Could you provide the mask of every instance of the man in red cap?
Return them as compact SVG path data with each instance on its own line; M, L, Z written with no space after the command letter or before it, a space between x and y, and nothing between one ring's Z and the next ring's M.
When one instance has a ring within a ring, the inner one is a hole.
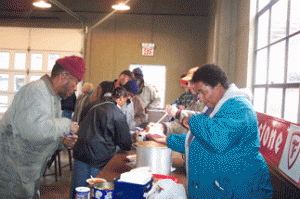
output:
M73 146L79 137L75 134L78 129L78 124L67 118L61 118L61 106L60 102L62 99L72 95L76 90L78 82L82 80L84 76L86 68L83 58L76 56L68 56L57 60L51 72L51 76L45 75L39 80L23 86L16 94L11 105L3 117L0 122L0 198L40 198L39 190L40 180L45 170L47 162L54 152L58 149L66 149ZM70 131L72 136L67 136Z

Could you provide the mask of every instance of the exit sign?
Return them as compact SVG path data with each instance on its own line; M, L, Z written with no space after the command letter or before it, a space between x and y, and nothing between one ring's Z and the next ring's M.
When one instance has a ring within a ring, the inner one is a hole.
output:
M143 43L142 46L142 55L145 56L154 56L154 44L152 43Z

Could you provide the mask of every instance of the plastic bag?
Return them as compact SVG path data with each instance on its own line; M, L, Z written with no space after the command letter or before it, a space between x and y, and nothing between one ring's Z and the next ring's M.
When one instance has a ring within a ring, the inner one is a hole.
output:
M174 118L176 114L179 109L178 109L176 104L172 104L174 105L167 105L166 108L167 113L169 117L173 117Z
M187 199L186 192L184 187L182 184L178 184L173 181L174 180L168 179L163 179L165 180L160 180L153 185L150 191L144 194L144 197L146 197L146 199Z

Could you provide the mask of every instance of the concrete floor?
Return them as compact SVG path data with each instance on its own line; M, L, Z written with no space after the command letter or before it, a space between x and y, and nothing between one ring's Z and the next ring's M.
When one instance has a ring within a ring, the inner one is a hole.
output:
M61 172L62 174L60 177L58 174L58 179L56 183L55 177L54 175L50 176L46 176L41 179L41 184L40 189L41 199L68 199L69 197L72 172L69 166L64 166L69 164L69 158L68 151L66 150L60 152L61 160L61 166L63 167ZM55 169L54 168L54 162L53 162L50 168L46 170L46 174L50 174L54 173Z

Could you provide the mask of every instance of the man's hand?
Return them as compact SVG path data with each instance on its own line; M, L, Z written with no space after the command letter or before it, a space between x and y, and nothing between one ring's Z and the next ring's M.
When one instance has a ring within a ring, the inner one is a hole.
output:
M65 146L69 147L73 147L76 142L78 138L79 137L75 134L70 135L72 136L64 136L62 141Z
M79 127L77 122L73 122L72 120L71 125L70 131L72 134L76 134L78 130Z
M189 119L189 117L184 117L182 121L182 124L185 128L190 129L190 127L188 123Z

